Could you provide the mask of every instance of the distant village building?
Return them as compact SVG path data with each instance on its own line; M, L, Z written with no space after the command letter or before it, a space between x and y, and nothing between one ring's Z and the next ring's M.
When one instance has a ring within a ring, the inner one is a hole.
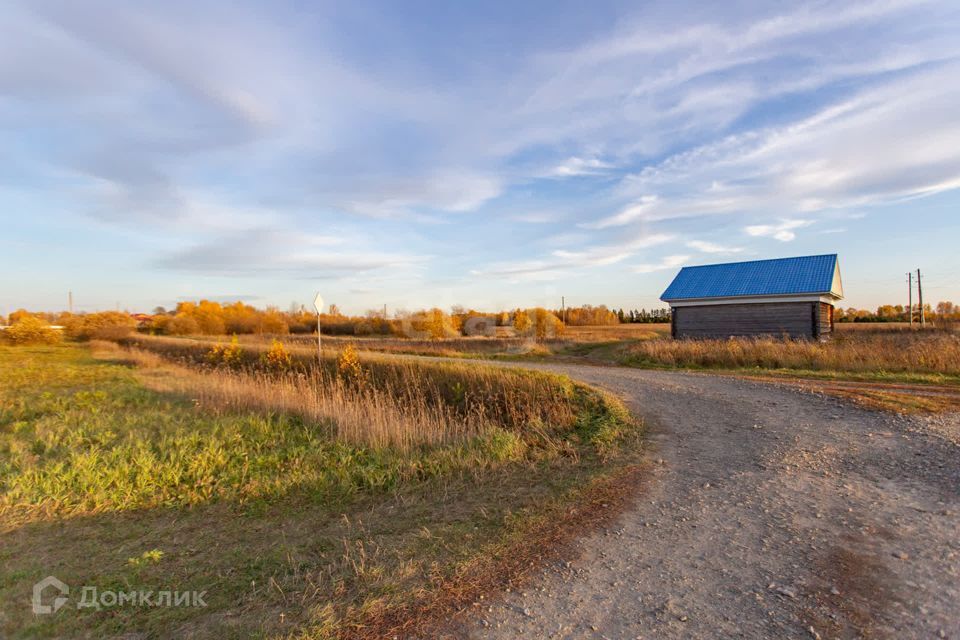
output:
M674 338L718 338L767 335L818 339L828 337L834 330L834 304L844 296L837 254L821 255L687 267L683 267L660 298L671 306L671 331Z

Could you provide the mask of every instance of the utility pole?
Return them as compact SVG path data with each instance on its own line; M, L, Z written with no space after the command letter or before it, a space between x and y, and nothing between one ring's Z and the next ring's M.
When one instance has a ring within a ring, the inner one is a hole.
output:
M912 293L912 272L907 272L908 280L908 310L909 322L911 329L913 326L913 322L914 318L913 316Z
M921 274L919 267L917 273L918 300L920 308L920 323L921 327L925 327L925 315L922 291Z
M565 299L565 298L566 297L562 296L561 301L561 313L564 325L566 323Z
M385 303L383 306L383 319L386 320L387 318L387 306Z
M69 312L72 316L73 312L73 298L72 291L68 292L68 306Z

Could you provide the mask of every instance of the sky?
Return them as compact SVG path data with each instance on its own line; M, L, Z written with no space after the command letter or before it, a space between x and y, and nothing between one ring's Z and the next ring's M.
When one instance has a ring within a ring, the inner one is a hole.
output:
M576 2L528 0L523 2L136 2L32 0L0 4L0 309L65 309L71 291L78 311L119 308L143 312L184 299L242 300L256 306L309 304L317 292L349 313L459 305L480 309L591 304L625 308L660 307L659 297L680 266L838 252L848 307L907 302L906 271L921 269L925 301L960 300L960 2Z

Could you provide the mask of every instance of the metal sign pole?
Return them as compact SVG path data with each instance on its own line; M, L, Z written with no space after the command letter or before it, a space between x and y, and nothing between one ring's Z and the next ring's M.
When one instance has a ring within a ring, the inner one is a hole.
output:
M323 306L323 299L318 292L315 298L314 304L317 315L317 328L318 350L318 365L322 367L322 355L321 332L321 325L320 318Z

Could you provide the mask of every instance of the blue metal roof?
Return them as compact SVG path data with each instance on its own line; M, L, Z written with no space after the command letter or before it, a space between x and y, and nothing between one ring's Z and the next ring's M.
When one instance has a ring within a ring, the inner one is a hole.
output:
M718 298L777 295L820 294L831 294L837 262L837 254L822 255L687 267L683 267L660 298L665 301L706 298Z

